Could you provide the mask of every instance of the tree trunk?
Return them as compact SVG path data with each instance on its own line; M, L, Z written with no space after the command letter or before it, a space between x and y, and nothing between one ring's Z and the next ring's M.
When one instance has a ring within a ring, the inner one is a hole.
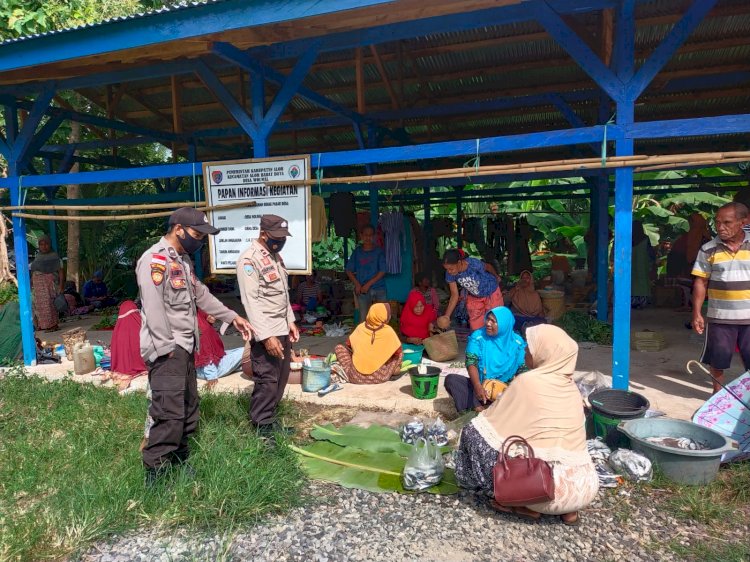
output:
M0 212L0 284L7 282L12 282L17 288L17 280L11 271L9 257L7 249L6 238L8 234L8 230L6 227L6 219L10 224L10 221Z
M80 240L80 221L69 221L68 226L67 249L67 280L74 281L78 290L81 291L80 276L80 254L79 250ZM80 123L73 121L71 124L71 132L69 136L69 143L77 143L80 139ZM80 198L80 185L67 185L66 190L66 195L68 200ZM76 174L79 170L79 165L77 162L72 165L70 172ZM68 215L74 216L79 214L78 211L68 211Z

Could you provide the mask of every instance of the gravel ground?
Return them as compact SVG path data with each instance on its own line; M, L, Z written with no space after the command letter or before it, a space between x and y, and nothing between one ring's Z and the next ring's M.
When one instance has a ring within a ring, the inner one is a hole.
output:
M680 560L662 543L676 540L686 545L706 537L701 527L663 515L654 502L634 498L640 493L624 489L600 493L598 500L584 513L580 527L564 527L557 518L547 517L538 522L529 522L489 511L484 500L468 492L453 496L378 494L316 482L310 485L315 502L282 516L275 516L255 527L219 537L198 537L183 531L160 536L149 531L120 536L96 545L75 559L84 562L231 560L278 561L386 561L427 560L460 562L467 561L616 561Z

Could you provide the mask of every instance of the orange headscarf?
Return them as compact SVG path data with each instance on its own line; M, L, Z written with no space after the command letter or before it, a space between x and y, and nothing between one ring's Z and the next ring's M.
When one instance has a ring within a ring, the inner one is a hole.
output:
M395 331L388 324L390 317L390 308L387 304L377 303L370 306L365 322L361 323L352 333L349 338L352 349L352 361L357 371L363 375L369 375L375 372L389 360L397 350L401 348L401 343Z

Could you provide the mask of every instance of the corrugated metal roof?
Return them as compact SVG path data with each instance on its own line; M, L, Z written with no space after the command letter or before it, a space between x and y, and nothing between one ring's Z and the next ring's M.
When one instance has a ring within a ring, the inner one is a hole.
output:
M94 23L77 26L56 30L52 30L44 33L27 35L9 39L0 42L0 46L13 43L16 43L41 37L61 34L79 30L112 24L118 22L132 20L169 12L176 12L203 6L210 4L219 4L228 0L194 0L192 1L184 1L154 9L136 13L128 16L122 16L110 18L106 18Z

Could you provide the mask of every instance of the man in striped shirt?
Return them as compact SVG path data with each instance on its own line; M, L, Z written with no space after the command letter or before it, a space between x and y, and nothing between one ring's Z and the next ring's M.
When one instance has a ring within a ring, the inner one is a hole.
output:
M716 381L723 382L723 371L730 367L733 351L738 347L746 370L750 365L750 235L743 230L748 216L748 208L743 204L734 202L723 206L718 210L715 221L718 235L700 248L692 272L695 277L693 289L693 328L699 334L706 334L701 362L709 364L714 378L714 393L722 387ZM709 300L706 322L700 311L707 295Z

